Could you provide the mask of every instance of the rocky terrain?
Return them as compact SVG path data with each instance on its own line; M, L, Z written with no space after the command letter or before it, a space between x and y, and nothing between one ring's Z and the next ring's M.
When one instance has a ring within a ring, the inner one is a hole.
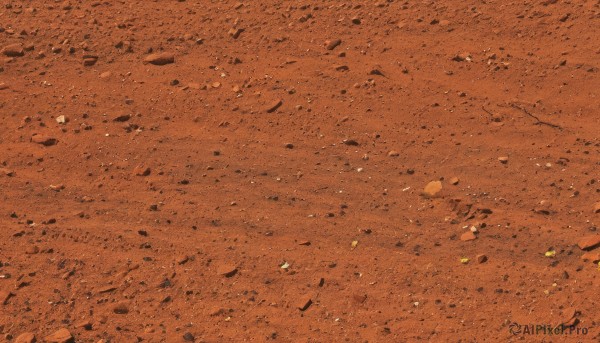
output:
M600 241L600 1L397 1L322 1L132 0L102 1L0 0L0 340L4 342L415 342L596 342L600 340L598 296ZM570 328L559 336L527 331L530 325Z

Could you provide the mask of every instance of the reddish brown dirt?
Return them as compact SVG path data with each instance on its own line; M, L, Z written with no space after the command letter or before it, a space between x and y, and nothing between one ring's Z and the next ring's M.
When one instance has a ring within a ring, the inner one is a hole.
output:
M0 299L0 335L5 342L30 341L22 333L31 333L40 342L147 342L308 341L313 342L600 341L597 264L581 259L580 238L598 234L600 191L600 42L600 1L511 1L247 1L7 1L0 7L0 71ZM574 322L588 334L553 337L510 333L512 323L549 325Z

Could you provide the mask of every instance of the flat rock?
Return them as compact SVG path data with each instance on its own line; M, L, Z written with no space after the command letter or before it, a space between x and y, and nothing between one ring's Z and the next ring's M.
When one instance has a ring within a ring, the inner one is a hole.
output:
M391 157L396 157L400 155L400 153L398 151L392 150L388 152L388 156Z
M5 56L12 57L19 57L24 56L24 49L22 44L16 43L18 44L12 44L4 47L2 51L2 52Z
M62 328L50 335L45 337L45 341L49 343L70 343L74 342L74 339L72 335L67 329L63 328Z
M30 332L26 332L19 335L16 339L14 343L35 343L36 341L36 339L35 334L34 334Z
M232 277L236 274L238 270L236 266L231 264L224 264L220 266L219 266L217 270L217 274L230 278L228 277Z
M51 146L56 145L58 141L56 138L41 134L37 134L33 136L32 135L31 141L34 143L40 144L44 146Z
M149 55L144 58L144 63L149 63L149 64L161 66L173 63L175 62L175 59L174 54L167 52L162 52L160 53L154 53Z
M594 248L600 245L600 235L590 235L592 236L587 236L580 239L577 244L581 250L589 250Z
M436 196L442 189L443 188L442 183L441 181L430 181L425 187L423 191L423 195L430 197Z
M458 185L460 181L461 180L457 177L453 177L449 180L450 184L454 185Z
M509 160L509 158L505 156L500 156L502 157L498 157L498 161L503 164L507 164Z

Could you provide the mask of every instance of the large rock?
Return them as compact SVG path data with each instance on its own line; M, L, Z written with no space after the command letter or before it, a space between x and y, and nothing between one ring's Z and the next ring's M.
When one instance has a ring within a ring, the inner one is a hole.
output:
M16 44L12 44L4 47L2 51L3 54L9 57L19 57L24 56L24 50L22 45L18 43Z
M592 236L587 236L580 239L578 243L577 243L580 248L580 249L585 250L592 249L600 245L600 235L590 235Z
M63 328L62 328L50 335L46 337L45 336L45 341L49 343L73 343L74 339L72 335L67 329Z
M149 55L144 58L144 62L147 63L160 66L170 64L175 62L175 58L173 54L168 52L163 52L159 53L154 53Z

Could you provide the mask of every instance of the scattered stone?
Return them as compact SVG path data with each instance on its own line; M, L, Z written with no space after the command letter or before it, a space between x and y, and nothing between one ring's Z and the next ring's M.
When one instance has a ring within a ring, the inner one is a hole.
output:
M289 149L293 149L294 147L295 146L291 143L286 143L285 146L285 148Z
M481 264L482 263L483 263L487 262L488 258L485 254L480 254L476 256L476 258L477 262Z
M10 88L9 85L8 85L5 83L0 83L0 90L10 89L8 88Z
M364 303L367 299L367 295L365 294L359 295L361 294L355 294L353 295L353 299L356 303L360 304Z
M10 297L14 295L14 294L8 291L0 290L0 304L2 305L6 305Z
M34 143L40 144L44 146L52 146L56 144L57 144L58 140L55 138L41 134L36 134L32 136L31 141Z
M147 176L151 174L151 169L142 165L138 165L140 166L135 167L133 171L133 174L136 176Z
M277 100L268 106L266 110L267 113L272 113L276 111L283 103L284 102L280 99L278 100Z
M388 156L391 157L396 157L400 155L400 153L398 151L392 150L388 152Z
M127 301L121 301L113 306L113 312L116 314L128 314L129 312L129 302Z
M379 69L372 69L369 73L369 75L385 76Z
M24 56L24 50L22 44L18 43L14 44L12 44L4 47L2 51L2 52L5 56L12 57L19 57Z
M460 241L471 241L477 239L477 237L474 232L473 232L469 230L461 235L460 239L462 240Z
M581 257L582 260L585 261L590 261L594 263L596 263L600 261L600 252L585 252Z
M125 115L120 115L114 118L113 117L113 122L125 122L131 119L132 115L130 114L123 114Z
M432 197L436 196L442 189L443 188L442 183L441 181L430 181L425 187L423 191L424 196Z
M111 77L112 75L113 74L109 71L107 71L102 73L101 73L99 77L102 79L107 79Z
M349 69L350 68L346 65L338 65L334 66L334 68L336 71L348 71Z
M598 202L594 204L593 209L593 213L597 214L600 213L600 202Z
M92 330L93 326L92 322L89 320L84 320L80 322L79 321L76 325L75 323L75 328L82 328L89 331L90 330Z
M580 312L575 309L577 308L568 308L562 311L561 322L560 324L564 325L566 327L570 327L577 324L578 322L577 314Z
M550 201L546 200L542 200L533 210L535 213L545 215L549 215L553 213L552 209L552 204Z
M98 56L88 55L84 55L83 58L83 65L86 66L91 66L95 65L98 59Z
M114 291L118 288L114 286L106 286L101 288L96 291L100 294L109 293Z
M311 297L309 296L304 296L304 297L300 299L297 306L300 311L306 311L312 304L313 303Z
M450 184L454 185L458 185L460 181L458 177L453 177L449 180Z
M351 146L359 146L359 145L358 141L357 141L353 139L346 139L342 142L346 145Z
M230 32L228 32L231 37L235 39L239 38L239 37L244 31L244 29L240 28L233 28L228 31Z
M40 249L36 246L34 245L30 245L25 249L25 253L31 255L33 255L39 253Z
M182 265L188 262L189 261L189 257L186 255L184 255L177 258L177 264Z
M236 266L235 265L227 264L223 264L225 265L221 265L217 270L217 273L228 278L232 277L236 274L238 270Z
M333 50L343 42L339 39L335 39L333 40L327 40L325 43L325 45L327 50Z
M195 339L194 335L189 332L187 332L183 335L183 339L186 341L191 342L195 341Z
M162 52L160 53L154 53L149 55L144 58L144 63L148 63L154 65L161 66L174 63L175 62L175 58L173 54L168 52Z
M501 156L503 157L498 157L498 161L503 164L507 164L509 160L509 158L505 156Z
M590 250L600 245L600 235L593 235L585 237L584 237L577 243L580 249L585 250Z
M49 343L73 343L74 339L70 332L66 329L62 328L50 335L45 337L45 341Z
M352 23L356 25L360 25L361 23L361 19L357 17L353 17L351 20Z
M27 332L22 334L17 337L14 343L34 343L36 342L36 338L34 334L30 332Z
M0 175L4 175L10 177L16 176L14 170L9 169L5 168L0 168Z

